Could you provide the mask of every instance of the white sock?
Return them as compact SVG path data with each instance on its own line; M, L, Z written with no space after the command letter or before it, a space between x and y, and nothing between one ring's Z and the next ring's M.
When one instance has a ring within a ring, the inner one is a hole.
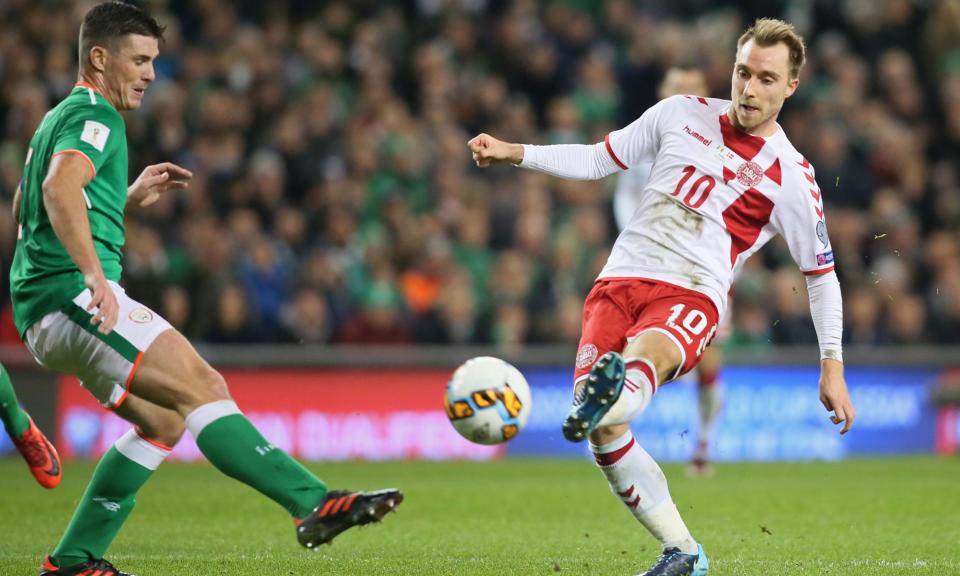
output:
M606 426L629 423L645 410L656 391L658 385L656 371L652 362L644 358L630 358L625 360L625 377L622 391L618 399L600 421L598 426Z
M198 438L203 429L211 423L221 418L235 414L241 414L241 412L236 404L234 400L220 400L207 403L198 407L188 414L185 419L187 430L191 433L194 438Z
M718 381L710 385L700 385L698 391L699 436L698 449L702 456L706 457L707 450L710 443L714 425L720 410L722 397Z
M155 441L146 438L140 435L136 429L131 429L115 442L114 447L124 456L149 470L156 470L159 466L172 451L171 447L164 446Z
M591 443L590 447L597 463L612 489L632 513L662 545L664 549L677 547L684 554L697 554L697 544L686 527L670 495L666 479L661 469L648 453L639 445L628 430L625 435L607 444L598 446Z

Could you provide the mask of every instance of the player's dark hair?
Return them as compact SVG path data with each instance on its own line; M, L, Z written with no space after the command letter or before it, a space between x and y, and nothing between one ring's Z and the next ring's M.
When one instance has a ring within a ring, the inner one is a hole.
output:
M111 49L115 47L115 42L130 34L146 36L162 39L165 28L144 10L131 3L116 1L110 1L98 5L90 9L85 15L80 30L79 44L80 48L80 62L82 66L92 47L101 46Z

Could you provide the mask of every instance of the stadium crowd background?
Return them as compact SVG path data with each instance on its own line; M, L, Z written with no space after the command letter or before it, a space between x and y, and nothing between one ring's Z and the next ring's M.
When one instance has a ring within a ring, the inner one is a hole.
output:
M780 120L792 141L813 163L828 208L827 221L845 297L845 339L854 343L960 343L960 0L869 0L774 2L530 0L306 1L161 0L144 3L169 29L143 109L127 116L131 171L136 175L148 162L175 161L196 173L189 191L129 216L125 287L195 340L216 343L285 342L329 343L574 343L579 335L581 304L615 237L610 198L616 181L566 182L511 168L480 171L471 163L465 142L481 130L506 140L541 143L593 143L632 120L655 101L655 87L666 69L677 64L704 69L714 96L728 98L736 37L756 15L786 17L808 38L809 58L798 93L788 103ZM70 90L76 78L76 29L89 1L0 1L0 255L7 271L17 232L9 208L31 136L44 113ZM815 343L802 276L779 241L750 262L736 286L733 345L763 347L781 343ZM5 296L1 340L16 341Z

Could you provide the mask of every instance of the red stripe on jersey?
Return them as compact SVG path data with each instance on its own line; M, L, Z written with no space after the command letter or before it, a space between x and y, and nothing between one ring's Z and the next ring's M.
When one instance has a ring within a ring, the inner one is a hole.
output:
M634 485L631 485L629 489L625 491L620 491L616 493L623 498L629 498L633 495L635 487Z
M821 198L821 194L818 190L810 189L809 191L812 197L818 202L819 202Z
M727 115L723 114L719 118L723 140L725 145L746 160L752 160L764 146L765 142L763 138L738 131L732 124Z
M810 164L808 160L804 158L803 157L802 162L798 162L798 164L802 166L805 170L806 169L810 168Z
M626 502L627 506L632 509L635 510L638 506L641 500L641 498L638 494L632 502Z
M808 271L803 271L804 276L816 276L825 274L830 272L834 270L834 266L830 266L830 267L823 269Z
M635 445L635 439L631 438L628 444L621 448L612 452L603 454L597 453L593 454L598 465L603 466L607 466L615 464Z
M724 183L728 183L728 182L736 177L736 174L731 170L725 166L723 168L723 175Z
M609 140L609 133L605 137L605 141L606 149L611 157L620 168L624 170L628 170L628 166L625 165L616 155L613 150Z
M731 267L735 264L737 257L752 246L756 241L762 229L769 221L774 205L772 201L754 188L750 188L743 194L723 212L723 219L731 238Z
M779 185L783 184L782 183L781 174L781 167L778 157L773 164L766 170L764 174Z
M822 220L824 215L824 211L818 206L814 207L816 213L818 216L818 218Z
M808 173L804 173L805 178L812 184L816 185L816 181L814 176Z
M697 100L702 104L706 106L708 105L708 104L707 100L703 97L697 97Z

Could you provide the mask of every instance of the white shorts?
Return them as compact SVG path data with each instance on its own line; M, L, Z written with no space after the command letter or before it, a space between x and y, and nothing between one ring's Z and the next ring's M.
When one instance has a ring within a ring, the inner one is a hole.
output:
M48 314L32 325L26 332L25 344L37 361L49 369L74 375L80 379L82 384L105 408L114 409L121 405L128 395L130 386L143 354L161 333L172 327L164 318L126 295L124 289L114 282L109 282L119 305L118 320L113 330L106 335L100 333L97 326L89 324L93 314L85 309L92 297L89 290L85 290L62 310Z

